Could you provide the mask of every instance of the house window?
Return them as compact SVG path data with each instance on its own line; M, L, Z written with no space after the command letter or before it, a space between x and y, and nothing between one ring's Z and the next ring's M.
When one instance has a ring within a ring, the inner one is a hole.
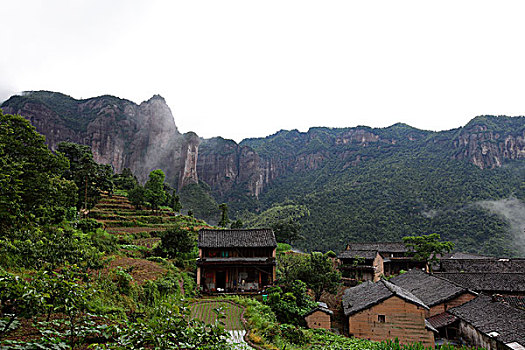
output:
M381 323L385 323L386 321L386 316L384 315L378 315L378 322Z

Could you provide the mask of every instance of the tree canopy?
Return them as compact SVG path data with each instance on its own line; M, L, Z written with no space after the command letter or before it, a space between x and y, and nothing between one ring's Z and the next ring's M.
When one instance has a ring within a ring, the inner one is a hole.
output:
M454 247L454 243L447 241L441 241L440 235L436 233L433 233L428 235L414 236L409 236L403 237L403 241L407 247L414 251L414 258L420 261L424 261L431 266L431 262L438 260L439 255L450 252Z
M57 148L57 152L63 155L69 160L70 166L65 173L65 177L75 183L78 188L78 197L77 208L89 209L97 203L103 191L112 192L113 188L112 178L113 172L110 165L99 164L94 161L92 152L90 146L76 144L71 142L60 142Z
M42 224L59 222L67 215L69 208L75 204L77 188L74 183L63 178L69 167L68 160L60 154L53 154L48 148L42 135L38 134L28 121L21 116L5 114L0 109L0 232L5 232L13 228L22 226L31 222L37 222Z

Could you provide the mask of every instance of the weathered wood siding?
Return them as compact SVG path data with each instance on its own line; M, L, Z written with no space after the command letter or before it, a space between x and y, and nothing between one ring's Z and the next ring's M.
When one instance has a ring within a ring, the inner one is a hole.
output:
M330 315L325 312L321 311L318 310L307 316L305 318L308 328L319 328L330 329L331 327L331 319Z
M467 292L460 295L453 299L437 305L432 306L427 313L427 318L444 312L451 308L461 305L477 297L473 293Z
M420 342L425 346L430 346L434 347L434 337L432 332L428 331L425 327L425 316L427 310L404 300L396 296L393 296L378 304L349 317L349 333L355 337L378 341L397 338L401 344ZM380 322L380 315L384 317L384 322Z

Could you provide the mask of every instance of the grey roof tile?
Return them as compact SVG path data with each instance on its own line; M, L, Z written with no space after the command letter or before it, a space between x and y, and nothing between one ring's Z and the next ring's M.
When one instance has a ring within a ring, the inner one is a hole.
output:
M467 288L458 285L450 281L431 275L430 275L419 269L411 269L409 272L402 274L390 279L391 282L409 291L429 306L433 306L454 298L463 293L468 292Z
M495 338L505 343L517 342L525 347L525 310L515 308L504 303L498 302L488 296L478 296L478 297L460 306L453 308L448 311L455 316L474 326L477 330L487 335L492 332L496 332L500 334Z
M428 309L428 306L424 304L421 300L408 291L385 280L381 280L375 283L368 281L352 288L346 289L343 296L343 304L344 314L347 316L351 315L377 304L393 296L397 296L407 301L422 307Z
M474 291L492 293L500 292L511 293L525 293L525 273L488 273L478 272L474 273L466 272L455 272L451 273L447 272L436 272L434 275L448 280L452 282Z
M339 252L338 258L341 259L353 259L360 258L369 259L373 259L377 256L377 251L372 251L368 250L362 251L364 250L346 250L340 253Z
M277 244L274 233L271 229L255 229L233 230L214 230L204 229L199 231L198 244L198 248L226 248L237 247L246 248L269 247L275 248Z
M409 251L403 242L370 242L366 243L349 243L350 250L365 251L377 251L381 253L403 253Z

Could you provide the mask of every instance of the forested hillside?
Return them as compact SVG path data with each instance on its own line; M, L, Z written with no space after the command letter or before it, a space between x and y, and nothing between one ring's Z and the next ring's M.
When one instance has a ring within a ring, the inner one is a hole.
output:
M57 92L30 92L20 96L14 96L2 104L4 111L20 114L31 121L45 137L53 150L60 141L73 141L91 146L95 161L111 164L117 173L128 166L143 184L151 171L160 168L165 172L167 182L179 192L184 214L190 210L198 217L214 224L218 222L219 214L218 203L227 203L231 220L241 219L249 226L275 225L290 219L302 225L299 235L306 239L293 241L294 246L308 250L342 250L349 241L376 241L399 240L402 236L435 232L455 243L458 250L497 255L525 255L525 205L521 201L524 197L525 117L478 116L461 128L438 132L419 130L401 123L385 128L356 127L348 128L315 127L305 132L283 130L265 138L247 139L239 143L221 138L202 139L192 132L180 135L168 107L159 95L138 105L108 95L79 101ZM280 207L300 208L301 215L287 218L275 214Z
M312 144L323 159L316 168L290 172L270 185L260 197L263 210L285 203L305 206L311 215L299 219L305 239L295 243L302 249L341 250L351 241L382 241L399 240L406 235L435 232L455 243L458 250L497 255L519 255L519 237L515 237L506 221L501 217L478 205L479 201L509 198L524 198L523 184L524 178L523 164L520 160L507 161L505 166L484 169L456 156L464 153L467 145L455 148L453 143L466 131L461 129L438 133L421 131L400 124L384 129L363 129L363 141L359 145L334 142L338 137L352 129L336 129L318 128L302 134L295 131L282 131L265 139L243 141L265 157L299 157L304 153L312 154ZM469 126L489 125L491 132L523 133L523 118L482 117L473 120ZM384 140L400 140L391 143L372 140L372 134Z

